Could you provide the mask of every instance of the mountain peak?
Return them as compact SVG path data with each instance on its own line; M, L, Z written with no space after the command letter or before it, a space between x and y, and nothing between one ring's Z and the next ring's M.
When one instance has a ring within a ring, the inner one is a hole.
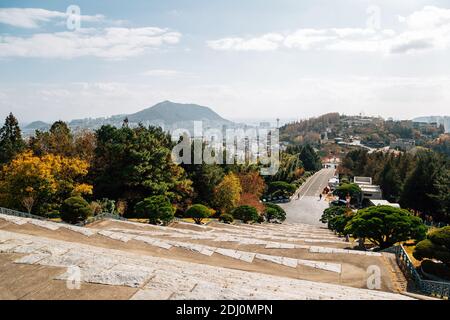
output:
M231 122L223 118L208 107L190 103L191 104L177 103L166 100L153 106L128 116L128 119L133 122L158 121L162 121L167 124L173 124L178 122L191 121L212 121L224 123L229 123Z

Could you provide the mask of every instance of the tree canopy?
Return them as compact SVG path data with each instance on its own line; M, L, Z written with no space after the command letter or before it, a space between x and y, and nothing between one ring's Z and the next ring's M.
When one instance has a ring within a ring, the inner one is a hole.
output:
M92 210L89 204L86 200L79 196L75 196L67 199L62 203L61 208L61 219L66 222L75 224L76 223L81 222L85 220L92 214Z
M344 232L351 235L356 238L367 238L382 249L387 248L401 241L405 241L410 239L421 240L426 236L426 228L419 217L413 216L409 211L389 206L372 206L358 211L345 226Z
M450 226L449 226L431 231L427 236L427 239L420 241L416 246L413 252L413 256L418 260L422 260L425 258L438 260L450 267Z
M201 204L193 204L185 213L185 217L192 218L195 222L197 224L201 224L202 220L206 218L210 217L213 211L207 207Z
M20 128L17 120L11 112L6 118L4 125L0 130L0 165L4 164L8 162L14 158L17 154L23 151L25 147L25 143L22 138Z
M253 221L253 222L257 222L259 219L259 215L255 207L245 205L235 208L232 212L232 214L235 219L237 219L241 220L245 223Z
M162 195L148 197L137 203L134 210L138 213L141 218L145 218L149 219L149 224L167 224L174 219L174 209L168 198Z
M135 128L124 127L120 128L109 126L103 126L96 132L97 144L95 151L94 165L92 174L94 185L94 193L96 197L107 197L115 199L123 199L131 203L130 207L139 200L150 195L163 195L172 201L181 205L182 199L192 194L192 182L187 178L184 170L171 161L171 151L172 143L169 136L160 128L152 127L146 128L142 126Z
M23 208L23 199L32 197L31 198L35 199L33 213L42 215L58 209L63 200L74 195L92 194L92 186L84 182L88 171L89 166L87 162L74 158L69 158L58 155L49 154L42 156L35 156L29 151L17 155L14 160L4 166L0 174L0 205L19 210Z
M214 202L216 207L223 213L230 213L238 204L240 200L242 189L239 179L234 173L228 173L223 179L216 187L214 190Z

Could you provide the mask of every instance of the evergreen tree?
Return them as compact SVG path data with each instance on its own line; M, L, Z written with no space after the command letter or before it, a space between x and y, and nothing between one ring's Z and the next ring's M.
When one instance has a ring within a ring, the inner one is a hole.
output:
M224 172L222 168L217 165L206 164L196 165L193 164L185 166L186 170L193 170L189 174L189 178L192 180L194 189L196 194L195 197L195 202L211 206L213 204L212 199L212 195L216 186L221 182L224 176Z
M192 182L187 179L184 169L172 162L171 155L172 143L169 136L161 128L153 127L146 128L141 125L135 128L124 127L118 128L107 125L96 131L97 143L92 169L92 174L94 185L94 193L97 198L123 199L128 202L130 208L145 197L161 195L167 197L169 201L178 204L192 192Z
M5 120L4 126L0 130L0 165L8 162L12 159L25 148L25 144L23 140L21 135L21 131L17 120L11 112Z
M321 163L320 158L314 150L309 144L306 144L302 149L299 155L299 157L303 164L306 171L315 171L320 170L321 166Z
M438 220L443 221L449 223L450 221L450 169L444 169L439 171L434 185L437 191L435 195L430 195L433 199L437 200L439 204L438 216Z
M400 200L402 207L412 209L427 214L432 214L437 212L440 206L439 202L436 198L432 196L438 193L436 186L436 180L438 173L442 168L442 164L439 160L436 154L429 151L421 151L417 156L417 161L415 167L406 180L403 189Z
M392 164L389 160L384 167L380 175L379 182L383 193L383 197L387 200L393 202L398 202L401 191L401 181L399 176Z
M41 156L49 153L63 156L68 157L78 156L79 155L76 148L74 138L72 134L70 129L66 123L62 121L57 121L53 123L49 131L47 132L36 131L35 136L30 139L30 147L35 155Z

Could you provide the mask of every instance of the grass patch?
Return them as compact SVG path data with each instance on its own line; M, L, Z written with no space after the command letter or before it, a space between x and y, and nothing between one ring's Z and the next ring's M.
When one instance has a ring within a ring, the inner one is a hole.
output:
M145 223L147 224L149 223L149 219L139 218L132 218L130 219L127 220L129 221L141 223Z
M195 223L195 221L191 218L182 218L181 221L191 223ZM211 222L209 221L217 220L215 219L210 218L206 218L202 220L202 224L205 224Z

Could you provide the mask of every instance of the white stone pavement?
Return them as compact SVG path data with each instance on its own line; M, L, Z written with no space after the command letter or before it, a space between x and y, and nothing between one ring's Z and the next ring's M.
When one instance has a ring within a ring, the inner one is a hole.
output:
M34 264L52 267L79 267L81 271L81 278L83 282L104 284L114 286L126 286L140 288L132 299L377 299L411 299L402 295L373 290L359 289L336 285L273 276L166 259L139 255L111 249L107 249L86 245L4 231L0 231L0 253L18 253L27 254L23 258L17 259L15 263ZM67 279L68 274L64 273L56 278L62 280ZM288 265L294 262L283 258L283 263Z

